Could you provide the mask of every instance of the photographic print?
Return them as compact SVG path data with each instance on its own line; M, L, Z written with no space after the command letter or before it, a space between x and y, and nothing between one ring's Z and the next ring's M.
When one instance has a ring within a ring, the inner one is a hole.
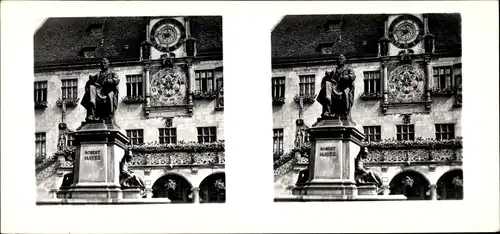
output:
M37 204L132 204L165 203L224 203L226 195L225 172L222 22L222 16L160 16L156 17L113 17L47 18L34 35L34 69L35 147Z
M311 201L325 201L438 200L463 199L462 143L461 122L462 110L461 15L457 13L435 14L400 14L293 15L285 16L272 31L272 83L274 180L276 202Z

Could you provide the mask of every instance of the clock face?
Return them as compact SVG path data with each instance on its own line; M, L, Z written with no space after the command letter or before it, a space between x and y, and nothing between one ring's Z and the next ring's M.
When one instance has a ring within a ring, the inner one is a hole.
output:
M159 21L152 27L151 32L150 38L152 39L152 43L154 47L158 50L162 52L167 52L175 50L180 47L181 43L186 37L186 33L183 25L179 21L172 19L164 19Z
M389 37L391 41L396 47L401 48L409 48L413 47L420 42L423 36L423 24L420 19L415 16L411 15L402 15L394 19L389 28Z

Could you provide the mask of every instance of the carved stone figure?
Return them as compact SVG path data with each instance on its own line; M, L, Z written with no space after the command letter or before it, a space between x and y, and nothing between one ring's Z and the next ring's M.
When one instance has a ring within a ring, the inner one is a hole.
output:
M357 184L374 184L379 188L381 188L382 184L382 182L380 178L374 173L366 168L363 163L363 159L367 159L366 158L368 154L368 150L366 147L362 147L358 155L355 160L355 180Z
M304 146L306 142L306 133L307 127L302 119L297 119L296 122L296 128L295 145L296 148L299 148Z
M151 44L146 41L145 41L141 43L141 47L142 57L143 60L147 60L150 59L150 48Z
M132 155L131 155L129 150L126 150L125 154L123 158L120 162L120 184L122 187L129 188L139 188L144 191L145 187L144 183L141 178L137 177L132 171L128 169L128 162L130 162L132 158Z
M390 40L385 36L379 40L380 49L379 52L380 52L380 56L388 56L389 54L389 47L388 47Z
M299 172L298 178L296 184L296 185L300 185L306 183L309 178L309 173L308 169L304 169Z
M101 120L113 120L118 104L118 89L117 87L120 81L117 74L111 71L110 68L109 61L104 57L101 62L101 70L99 74L95 75L90 75L85 87L85 93L82 99L81 105L85 107L87 111L86 121Z
M354 82L356 77L353 70L345 66L346 59L343 55L339 55L338 62L338 66L333 71L325 73L325 77L322 79L321 88L317 100L323 107L322 114L322 118L340 117L346 119L350 119L350 114L354 99Z
M63 180L61 185L60 188L61 189L68 189L73 183L74 175L71 171L70 173L68 173L63 176Z

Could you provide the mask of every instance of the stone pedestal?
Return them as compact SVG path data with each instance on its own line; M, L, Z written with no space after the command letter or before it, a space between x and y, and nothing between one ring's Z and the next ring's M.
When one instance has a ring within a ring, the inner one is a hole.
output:
M407 198L402 195L378 195L378 191L376 186L370 184L357 186L355 182L355 160L361 148L361 142L364 138L364 134L355 128L355 124L348 120L342 119L318 119L318 122L312 126L309 130L311 145L311 151L308 172L308 180L303 183L297 183L296 186L292 191L292 195L275 197L275 202L330 201L387 201L404 200Z
M354 123L347 120L335 119L318 119L318 122L312 126L309 130L311 145L311 151L309 165L309 177L308 181L292 190L293 195L316 195L334 197L340 199L353 199L357 194L357 188L354 175L355 169L354 161L361 148L361 142L365 136L355 127Z
M132 198L138 199L142 198L141 193L141 192L140 188L122 188L122 194L124 199L134 199Z
M96 200L119 199L123 197L119 182L119 164L125 152L126 145L129 141L127 137L120 131L119 127L109 121L97 121L95 122L84 122L80 128L75 133L76 156L73 170L74 178L73 183L69 188L67 198L74 199Z

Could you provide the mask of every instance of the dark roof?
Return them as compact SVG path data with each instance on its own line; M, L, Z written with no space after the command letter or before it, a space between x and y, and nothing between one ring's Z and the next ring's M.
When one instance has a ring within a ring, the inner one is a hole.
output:
M96 59L87 59L82 56L82 49L86 47L97 47L99 53L103 54L111 60L123 60L138 59L140 56L140 45L146 38L146 26L149 21L149 17L94 17L90 18L49 18L34 35L34 60L36 64L69 63L91 61ZM197 42L198 53L212 52L222 52L222 17L218 16L196 16L191 18L193 22L190 29L193 37L197 38ZM102 37L91 35L88 31L89 25L97 22L105 22ZM100 47L101 38L103 39L103 47Z
M322 55L318 48L320 44L333 44L332 54L343 54L347 57L366 57L377 56L379 39L384 36L384 25L387 15L379 14L348 14L346 15L289 15L284 17L280 23L276 26L271 35L272 47L272 55L274 59L279 58L299 58L328 57L328 55ZM460 14L430 14L429 21L429 26L430 32L435 36L436 44L436 50L448 49L452 47L461 49ZM333 31L329 31L326 27L327 23L332 21L341 22L339 32Z
M461 15L458 13L451 14L429 14L428 24L429 30L435 37L435 48L436 52L440 51L449 50L461 50Z

